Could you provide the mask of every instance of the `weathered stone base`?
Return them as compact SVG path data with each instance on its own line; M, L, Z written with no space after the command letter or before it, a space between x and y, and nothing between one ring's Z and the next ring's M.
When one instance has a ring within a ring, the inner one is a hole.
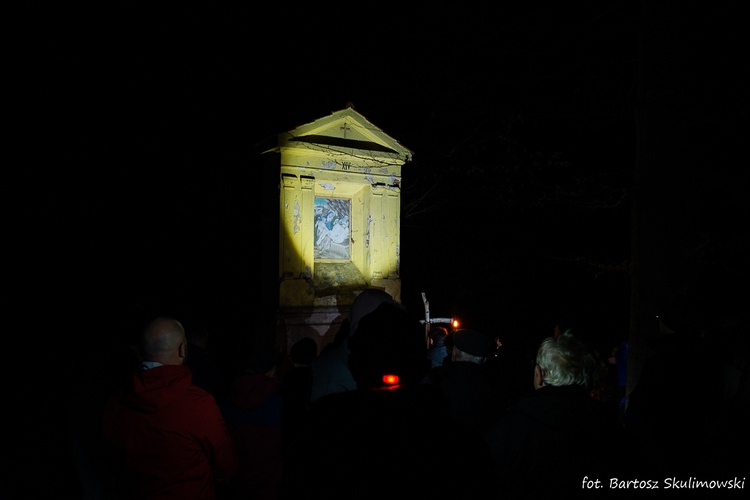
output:
M399 303L401 298L401 284L399 279L375 279L369 285L354 264L348 263L315 263L314 280L304 279L283 280L280 284L280 307L278 313L277 334L280 350L286 352L297 341L304 337L310 337L317 341L319 351L332 341L343 320L348 317L352 303L362 290L371 287L383 289Z

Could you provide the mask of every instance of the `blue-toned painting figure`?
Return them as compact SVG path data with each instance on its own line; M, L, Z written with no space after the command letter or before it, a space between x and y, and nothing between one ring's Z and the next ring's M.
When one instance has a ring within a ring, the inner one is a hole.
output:
M326 198L315 198L315 236L314 255L316 259L348 260L350 256L349 250L350 228L350 219L349 215L350 205L350 200L346 199Z

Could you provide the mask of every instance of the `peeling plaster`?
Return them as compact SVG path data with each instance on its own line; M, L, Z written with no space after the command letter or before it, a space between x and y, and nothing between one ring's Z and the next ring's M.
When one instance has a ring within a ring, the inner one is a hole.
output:
M293 234L295 234L295 236L300 229L301 216L299 204L298 200L295 200L294 209L293 214L294 212Z
M373 219L373 218L370 211L368 209L368 215L366 232L365 243L365 248L369 248L371 226Z

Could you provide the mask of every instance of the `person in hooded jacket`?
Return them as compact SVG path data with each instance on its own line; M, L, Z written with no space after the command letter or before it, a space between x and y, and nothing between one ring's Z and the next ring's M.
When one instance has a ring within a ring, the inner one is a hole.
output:
M115 484L113 488L117 499L216 499L221 486L231 479L239 468L236 448L217 403L211 394L193 384L190 368L184 363L188 354L184 327L178 320L167 317L158 317L146 326L141 336L140 343L142 361L134 372L129 383L110 397L106 405L103 416L103 434Z
M355 335L361 318L376 309L382 303L395 303L393 297L385 291L377 288L367 288L360 292L353 301L345 330L341 332L343 336L333 345L329 345L311 362L312 372L312 385L310 399L314 401L325 395L355 390L357 386L348 365L349 347L350 338Z

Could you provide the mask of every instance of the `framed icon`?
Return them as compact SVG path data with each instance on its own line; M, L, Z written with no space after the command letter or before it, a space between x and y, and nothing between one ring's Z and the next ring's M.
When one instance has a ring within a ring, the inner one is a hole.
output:
M316 197L314 203L314 226L315 230L314 255L315 260L350 260L350 225L351 199L320 197Z

